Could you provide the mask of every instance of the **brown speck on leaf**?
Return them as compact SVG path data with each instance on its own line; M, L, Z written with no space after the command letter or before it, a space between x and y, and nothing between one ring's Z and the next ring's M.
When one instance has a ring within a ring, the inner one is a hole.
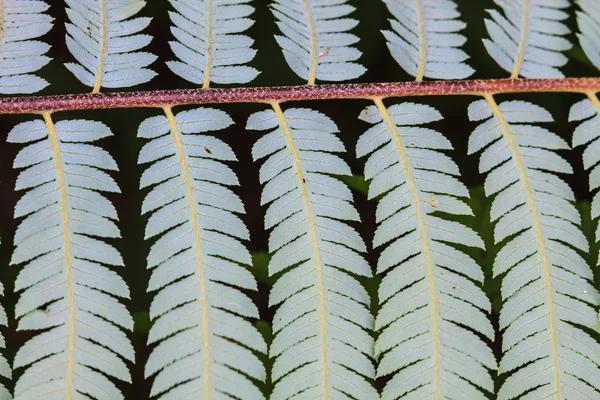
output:
M435 208L439 206L440 204L433 196L429 196L431 197L427 200L422 200L426 203L430 205L430 206Z
M212 155L213 154L209 147L205 146L204 147L205 152Z
M92 35L92 31L91 26L87 26L86 28L88 32L89 35Z
M331 48L328 48L323 51L317 54L317 58L319 58L325 56L329 53L330 49Z

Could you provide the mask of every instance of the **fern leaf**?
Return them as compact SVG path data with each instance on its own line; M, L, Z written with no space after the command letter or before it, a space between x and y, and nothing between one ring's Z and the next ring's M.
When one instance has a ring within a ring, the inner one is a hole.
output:
M251 273L239 264L251 264L250 254L240 241L249 239L248 229L235 214L245 212L241 200L226 186L239 185L236 175L222 162L237 160L231 148L219 139L195 133L224 129L233 123L225 112L214 109L200 108L173 114L170 108L165 108L165 116L151 117L140 125L138 136L151 140L141 150L139 163L153 163L142 175L141 187L154 186L143 203L143 213L152 212L146 231L146 238L160 236L151 248L147 266L153 270L148 290L158 290L150 309L150 317L155 321L149 334L149 343L157 343L146 364L146 376L156 375L152 389L152 396L161 395L160 399L193 399L200 398L263 399L262 395L249 378L261 381L267 379L264 367L253 351L266 352L266 345L262 336L245 318L258 318L258 311L252 302L240 289L256 290L256 283Z
M255 56L256 50L252 49L253 39L240 33L246 31L254 22L249 16L254 12L254 8L247 4L251 0L203 0L199 1L181 0L169 0L177 12L169 13L174 26L170 29L177 40L170 42L171 49L180 61L173 61L166 63L174 73L191 82L202 85L207 89L211 82L220 84L245 83L252 81L259 73L256 69L244 65L251 61Z
M585 145L587 146L583 153L583 164L585 169L590 169L589 180L589 186L592 191L600 188L600 168L598 164L600 161L600 102L595 92L589 92L587 98L577 103L571 108L569 116L569 121L578 121L585 120L575 129L573 137L573 147ZM593 197L591 211L592 218L597 218L600 214L600 194L596 193ZM600 240L600 228L596 232L596 240Z
M595 91L586 92L588 98L577 103L570 109L569 121L584 121L575 129L573 137L573 147L587 145L583 155L583 163L585 170L590 169L589 180L590 191L600 188L600 168L598 164L600 160L600 114L600 101ZM600 39L598 35L600 31L600 8L596 2L584 0L579 0L578 3L582 10L577 13L577 20L580 31L578 35L580 43L587 56L598 69L600 69ZM591 213L593 218L600 216L600 194L596 193L593 198ZM596 241L600 240L600 227L596 232Z
M4 356L0 354L0 376L10 379L12 374L10 366L8 362ZM0 400L9 400L13 398L10 393L4 386L0 384ZM0 326L8 326L8 321L6 313L3 307L0 306ZM6 344L3 336L0 334L0 348L5 348ZM4 291L4 288L2 284L0 284L0 295L2 295Z
M155 61L156 56L150 53L137 51L149 44L151 40L151 36L138 33L147 27L151 18L132 18L147 2L139 0L65 0L68 6L66 11L70 21L66 26L67 33L66 38L67 47L78 63L66 63L66 67L85 85L93 88L93 92L99 92L101 88L122 88L144 83L149 81L157 74L146 67Z
M393 57L404 70L420 82L424 77L438 79L463 79L473 74L474 70L463 62L469 57L466 53L458 48L466 42L465 36L457 33L467 25L459 20L460 15L454 0L384 0L394 19L390 21L393 31L386 30L382 31L387 40L387 45Z
M48 44L35 40L31 40L45 35L52 27L53 18L45 13L49 5L42 1L18 0L3 1L0 7L0 94L33 93L39 91L48 86L48 82L32 73L39 70L51 60L44 55L50 48Z
M582 10L577 12L577 20L580 32L577 36L578 36L580 44L585 53L592 63L600 70L600 6L595 0L578 0L577 3Z
M15 357L14 368L28 367L16 382L15 399L52 398L66 398L123 399L122 395L107 376L130 382L129 370L121 358L134 361L133 349L127 337L119 328L132 329L133 321L128 311L115 297L129 298L126 282L105 265L122 266L122 260L115 248L96 238L115 238L121 236L115 222L117 215L113 205L98 191L119 192L116 182L103 170L117 170L116 163L106 151L88 143L111 135L110 129L100 123L83 120L52 121L50 114L44 114L44 119L20 123L9 133L8 142L30 143L18 153L14 163L15 168L24 168L16 182L16 190L30 189L15 206L15 217L24 217L15 234L12 264L27 263L20 272L15 284L15 290L22 290L15 311L19 330L45 330L21 346Z
M350 175L350 169L344 161L333 153L344 152L344 145L334 134L338 129L331 120L319 112L308 109L289 109L283 112L278 103L272 103L273 110L263 111L254 114L248 119L247 129L272 131L256 141L252 151L254 160L267 158L260 170L260 181L265 184L261 200L262 204L270 204L266 212L265 227L272 230L269 241L269 251L274 253L269 265L269 275L281 274L271 290L269 302L271 306L281 304L274 315L273 330L275 336L269 354L275 359L272 371L272 379L275 383L271 400L320 398L325 399L352 398L369 400L379 397L367 379L374 379L374 370L370 358L373 353L373 340L369 333L374 322L368 308L370 300L366 291L352 275L371 276L371 268L357 252L366 252L365 244L355 230L342 221L359 221L359 216L352 204L352 194L345 184L329 175Z
M568 27L562 21L568 18L568 13L562 10L570 6L569 0L495 0L496 4L502 9L503 13L493 10L489 10L492 19L486 19L485 22L490 39L483 39L485 47L494 60L505 70L511 74L511 78L522 76L526 78L558 78L565 77L559 69L569 61L561 52L570 49L572 45L564 36L570 32Z
M300 77L310 84L314 84L315 80L330 81L343 81L357 78L364 74L366 70L363 66L354 62L359 59L362 53L351 45L359 41L358 37L347 32L356 26L358 21L348 18L342 18L353 12L355 8L347 4L347 0L332 1L308 0L274 0L272 10L278 21L277 24L283 35L275 35L276 39L290 68Z
M593 278L592 271L577 251L588 252L588 244L579 227L580 217L574 205L574 196L567 184L552 173L572 173L570 165L551 150L568 149L567 143L555 134L541 127L529 123L548 122L553 119L546 110L531 103L520 101L507 101L498 105L490 94L485 99L472 103L469 108L470 120L485 120L474 132L469 140L469 154L484 149L479 166L480 172L488 172L485 184L486 195L495 195L491 209L491 220L497 221L494 232L495 243L504 243L494 262L494 276L503 275L502 294L505 302L500 315L500 328L504 330L502 347L504 355L500 364L500 373L511 373L498 393L499 400L516 398L579 399L599 398L600 394L600 344L574 324L594 329L596 325L597 315L592 306L598 306L600 299L599 294L590 282Z
M439 151L451 149L450 142L436 131L417 126L443 118L436 110L424 105L405 103L386 108L381 100L375 100L376 105L367 107L358 117L374 125L357 142L357 156L370 155L365 166L365 179L372 179L369 189L369 199L382 195L376 211L377 228L374 239L374 247L387 245L380 256L377 272L386 274L380 285L379 296L382 305L375 324L376 329L381 330L374 353L381 356L377 376L393 375L383 391L382 399L413 398L436 398L485 399L479 387L493 393L494 386L488 370L496 368L496 362L489 346L470 330L475 331L493 340L494 331L484 312L489 312L492 306L480 287L483 280L482 270L468 255L450 246L446 242L483 248L483 243L474 231L458 223L443 219L432 213L440 211L451 214L470 215L472 210L459 197L468 197L468 189L458 180L459 172L455 162Z

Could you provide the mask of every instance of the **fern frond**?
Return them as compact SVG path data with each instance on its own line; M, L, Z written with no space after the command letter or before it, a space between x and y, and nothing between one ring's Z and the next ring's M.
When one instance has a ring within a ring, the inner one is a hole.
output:
M78 63L68 63L64 65L85 85L93 88L93 92L99 92L101 88L119 88L132 86L150 81L157 74L146 67L155 61L156 56L146 52L137 51L149 44L153 37L138 33L147 27L151 20L150 18L131 18L145 6L146 2L139 0L65 0L68 6L66 10L71 23L66 24L67 33L66 38L67 47Z
M590 169L589 180L590 191L600 188L600 140L600 101L595 91L586 92L588 98L573 105L569 114L569 121L584 121L575 130L573 136L573 147L587 145L583 155L583 163L585 170ZM600 70L600 6L596 1L579 0L578 3L582 10L577 13L577 20L580 32L578 36L581 46L592 63ZM592 218L600 217L600 194L596 193L593 197L591 211ZM596 231L596 241L600 240L600 227Z
M404 70L420 82L424 77L438 79L463 79L473 74L474 70L464 62L469 56L459 48L467 41L465 37L457 32L461 31L467 25L459 19L460 15L454 0L384 0L394 19L390 21L393 31L386 30L382 31L387 40L387 45L393 57Z
M15 217L24 217L14 236L15 249L10 264L28 263L20 272L15 283L15 290L22 290L15 311L19 330L45 330L19 348L14 361L14 368L27 367L15 386L15 399L52 398L68 398L123 399L122 395L107 376L130 382L128 367L120 357L134 361L133 349L126 335L119 328L132 329L133 321L128 311L115 297L128 298L129 292L125 281L105 265L119 266L124 263L115 248L96 238L115 238L121 236L115 222L117 215L113 205L98 191L119 192L116 182L103 170L117 170L117 165L107 152L88 143L111 135L110 130L101 123L82 120L67 120L54 123L47 112L43 121L39 119L18 124L8 135L8 142L30 143L18 153L14 163L15 168L27 168L18 175L16 190L30 189L15 206Z
M277 25L284 36L276 35L276 39L290 68L310 85L314 84L315 80L330 81L343 81L357 78L363 74L366 70L363 66L354 62L359 59L362 53L351 45L359 41L358 37L347 32L357 25L357 19L343 18L355 10L353 6L348 5L346 0L333 1L311 0L274 0L272 10L278 21Z
M600 186L600 156L600 100L595 92L589 92L587 98L573 105L568 116L570 121L580 121L585 120L575 130L573 136L573 147L585 145L587 146L583 153L583 163L585 170L590 169L589 180L589 186L591 191L598 189ZM596 193L593 198L592 202L591 211L592 218L597 218L600 214L600 193ZM595 235L597 242L600 238L600 228L598 228Z
M455 163L440 151L452 149L450 142L436 131L417 126L442 119L438 111L425 105L405 103L386 108L381 100L375 100L376 105L365 108L359 118L375 125L358 140L357 157L370 155L365 166L365 179L372 179L369 189L369 198L381 196L376 212L377 228L374 239L374 247L390 244L383 250L378 263L377 273L389 271L382 280L379 291L381 307L374 326L381 331L374 352L381 356L377 376L393 375L383 391L382 399L421 398L485 399L479 387L493 393L494 386L488 370L497 368L490 347L469 329L481 333L493 341L494 331L484 312L489 312L492 306L479 285L483 282L483 271L467 254L447 244L452 243L483 248L483 242L474 231L461 224L443 219L432 213L437 212L469 216L472 210L459 197L468 197L468 189L458 180L459 172Z
M572 45L564 36L570 32L568 26L561 21L568 19L568 14L562 10L570 6L569 0L493 0L502 9L503 13L493 10L488 10L492 18L484 20L491 39L483 39L485 47L494 60L505 70L511 74L511 78L522 76L526 78L559 78L564 77L559 68L566 64L569 59L560 52L570 49Z
M265 184L261 199L262 204L270 204L266 212L265 227L272 230L269 241L269 251L274 253L269 265L269 275L281 274L271 291L269 301L270 306L281 304L273 319L274 339L269 354L275 359L271 375L275 385L271 398L275 400L294 399L326 399L351 398L368 400L377 398L378 394L367 379L373 379L375 372L370 358L373 353L373 340L369 333L373 325L373 319L367 307L370 303L368 293L353 275L371 276L371 268L357 252L366 252L366 246L357 232L342 221L358 221L359 216L352 204L352 194L345 184L329 175L350 175L350 167L334 153L345 151L342 142L333 134L339 130L327 116L310 109L289 109L283 112L278 103L272 103L273 109L253 114L248 120L247 129L272 131L256 141L252 151L254 160L267 158L260 170L260 181Z
M549 122L553 118L545 109L524 101L506 101L498 105L490 94L484 99L472 103L469 108L470 119L474 121L486 120L474 131L469 140L469 154L484 149L479 166L480 171L489 173L484 184L487 196L495 195L491 209L491 220L497 221L494 232L495 243L504 243L494 262L494 276L503 275L502 296L505 301L500 316L500 328L504 330L502 348L504 355L500 364L500 373L511 373L497 395L500 400L516 398L527 393L523 398L568 399L590 399L600 397L600 344L574 324L594 329L598 318L593 307L599 304L599 294L590 282L593 278L592 271L577 251L588 252L588 244L579 227L580 217L574 205L574 196L567 184L552 173L572 173L571 165L551 150L568 149L567 143L552 132L530 123Z
M0 354L0 376L10 379L12 374L10 366L8 362L4 356ZM10 393L4 386L0 384L0 400L11 400L12 398ZM8 321L6 313L3 307L0 305L0 326L8 326ZM0 348L5 348L6 344L3 336L0 334ZM0 282L0 295L3 295L4 289L3 285Z
M0 94L33 93L39 91L48 86L48 82L41 78L30 73L37 71L48 63L51 59L43 55L51 48L48 44L35 40L31 40L45 35L53 26L53 19L45 13L49 6L44 1L16 0L4 0L0 6Z
M577 0L577 3L582 10L576 13L578 26L580 31L577 35L581 46L587 56L594 65L600 70L600 4L594 0Z
M259 318L257 307L240 289L256 290L256 283L251 273L239 264L251 264L250 253L240 241L249 239L249 231L235 213L244 213L242 201L226 186L239 185L236 175L223 161L235 161L236 157L230 147L219 139L198 133L224 129L233 123L225 112L214 109L200 108L173 114L170 108L164 108L165 116L150 117L140 125L138 136L152 140L141 149L139 163L153 163L142 175L141 187L154 186L143 203L142 213L152 212L146 230L146 239L161 235L151 248L147 266L153 269L148 290L158 290L149 311L154 323L149 334L149 343L158 343L150 355L146 367L146 376L155 375L151 396L161 395L161 399L195 399L200 398L263 399L263 395L249 378L262 381L267 378L264 367L253 351L266 352L266 345L261 335L246 318Z
M251 0L202 0L198 1L182 0L170 0L171 5L178 11L169 13L174 26L170 29L177 40L170 42L170 47L180 61L167 62L168 67L176 74L189 81L208 88L211 82L220 84L245 83L252 81L259 73L256 69L244 65L251 61L257 52L251 47L254 42L249 36L239 34L253 25L254 21L248 17L254 12L254 8L247 4Z

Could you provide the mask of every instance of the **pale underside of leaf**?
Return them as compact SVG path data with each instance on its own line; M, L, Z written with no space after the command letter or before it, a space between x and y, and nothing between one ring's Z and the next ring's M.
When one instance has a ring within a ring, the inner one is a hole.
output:
M359 41L355 35L348 33L357 23L354 19L342 18L354 11L354 7L347 4L347 0L343 0L331 3L314 0L296 0L292 1L274 0L272 11L278 20L277 24L283 34L275 37L284 54L285 59L292 70L310 85L314 85L316 80L331 81L342 81L356 78L362 75L366 70L363 66L354 62L361 56L361 52L350 45Z
M32 74L47 64L51 60L44 55L50 48L48 44L33 39L45 35L52 27L53 18L46 14L49 5L41 1L34 2L25 0L19 0L7 1L0 1L0 94L33 93L45 88L48 84L44 79Z
M569 121L579 121L584 120L575 130L573 136L573 147L584 145L587 146L583 153L583 167L590 170L589 177L589 187L592 192L600 187L600 167L598 164L600 161L600 100L595 92L587 92L588 98L575 104L571 109L569 117ZM593 198L591 208L591 214L592 218L597 218L600 214L600 195L597 191ZM597 241L600 239L600 227L596 229L595 237Z
M131 18L145 6L146 2L142 0L124 0L115 2L108 0L65 0L68 6L67 11L70 22L66 24L67 35L66 40L67 46L77 62L64 64L83 84L92 87L92 93L97 93L103 88L119 88L132 86L148 82L157 74L148 68L148 66L156 60L156 56L139 50L149 44L152 38L139 32L145 29L150 22L150 18L141 17Z
M571 43L563 37L569 33L569 28L562 21L568 18L568 14L562 10L570 6L569 1L565 0L521 0L515 1L495 0L496 4L502 9L503 13L493 10L488 10L492 18L485 21L490 39L483 39L485 47L494 60L505 70L510 73L513 79L522 76L526 78L559 78L564 77L559 68L567 63L568 58L561 53L571 48Z
M246 83L251 81L260 73L255 69L245 65L254 59L257 50L252 49L253 40L242 33L252 26L254 22L249 16L254 12L254 8L248 4L251 0L241 0L233 2L225 0L204 0L200 1L178 0L169 0L176 11L169 13L173 24L171 31L177 40L170 42L170 46L179 60L166 63L172 71L186 80L200 85L204 88L208 88L211 83L227 84L238 83Z
M594 0L577 0L577 4L580 6L581 10L576 13L577 17L577 21L580 33L577 34L581 46L590 61L600 70L600 6L598 2Z
M154 323L149 335L149 343L158 343L146 365L146 376L156 374L151 395L163 400L203 398L207 399L230 398L263 399L262 394L249 378L264 381L266 374L262 363L251 351L266 352L264 340L246 318L258 318L258 311L249 298L235 287L256 290L256 283L250 272L237 263L249 264L251 260L248 251L237 239L248 240L248 232L243 223L233 212L243 212L243 205L237 196L224 186L238 184L235 173L219 160L236 160L228 145L216 138L195 133L224 129L233 122L223 111L202 108L173 114L172 109L165 107L165 116L151 117L141 124L138 136L152 139L140 152L139 163L154 162L142 176L141 187L156 185L144 200L143 212L153 211L146 229L146 238L161 235L148 256L148 267L153 269L149 290L159 290L150 308L150 316Z
M417 81L422 81L424 77L438 79L463 79L471 75L475 71L464 62L468 57L466 53L459 49L467 39L458 33L466 25L459 20L460 15L453 0L384 0L394 18L391 22L393 31L384 30L383 33L387 40L388 47L393 57L406 72L415 77Z
M327 321L325 301L325 291L323 277L323 267L316 230L316 224L305 181L302 186L302 197L304 201L307 215L306 218L310 226L310 235L315 257L315 266L317 278L318 301L319 305L318 310L320 325L321 336L322 366L323 371L322 375L323 397L328 400L329 396L328 368L327 329ZM290 130L283 112L278 104L274 103L273 108L277 116L280 125L284 132L287 143L291 150L295 165L300 179L305 180L303 171L297 151L292 138Z
M573 135L573 147L587 145L583 155L583 164L585 169L589 169L589 186L591 191L598 189L600 185L600 168L598 164L600 160L600 111L600 101L595 91L586 92L587 99L580 101L571 108L569 120L574 121L586 120L577 127ZM600 6L596 1L578 0L577 4L582 8L577 13L577 21L580 32L578 36L581 46L590 61L600 70ZM596 193L593 198L591 212L592 218L600 217L600 194ZM595 234L597 242L600 238L600 227L598 227Z
M590 304L598 305L598 293L590 283L591 272L583 259L564 242L581 251L588 251L588 245L578 226L580 218L572 202L574 198L570 188L558 178L545 171L571 173L571 166L550 150L569 148L563 139L542 128L518 123L552 121L551 115L540 107L520 101L497 103L492 95L486 95L484 100L473 103L469 108L471 120L487 120L476 129L469 142L469 151L474 152L487 147L481 157L480 172L489 172L485 185L486 195L496 194L491 211L492 220L498 220L495 229L495 242L510 238L500 251L494 263L494 275L504 274L502 292L505 302L500 317L500 328L504 330L503 339L504 356L500 365L500 373L512 372L498 393L499 399L510 399L527 393L526 398L579 399L595 398L600 388L600 379L589 377L600 370L599 345L589 335L570 324L574 323L594 327L596 317ZM582 373L577 365L591 372Z
M50 114L44 113L44 123L39 120L22 123L10 131L8 140L12 142L33 143L22 149L15 160L15 168L25 168L17 180L17 189L31 189L16 205L15 216L27 216L17 229L12 263L29 262L21 271L15 284L16 290L22 290L15 312L20 319L18 329L44 330L20 348L15 358L15 367L27 367L16 384L15 395L18 399L52 396L69 399L85 395L94 399L123 398L116 387L105 375L130 382L129 370L120 356L130 361L134 359L133 349L127 337L118 327L132 330L133 322L129 312L112 296L129 297L129 292L124 280L103 264L122 265L121 257L115 249L103 242L87 236L118 237L119 231L113 221L117 216L111 203L95 191L119 191L116 183L102 169L117 169L115 162L104 150L86 143L111 134L108 128L101 124L88 121L62 121L54 123Z
M249 118L247 128L259 130L275 129L258 140L253 148L253 159L268 157L260 170L260 179L265 185L261 200L263 204L271 203L267 210L265 226L274 230L270 233L269 250L274 253L269 265L270 276L282 272L270 293L270 305L281 304L274 317L273 325L275 336L270 352L275 359L272 376L275 386L271 399L349 398L366 399L377 398L377 393L365 377L373 379L374 371L371 360L373 343L366 330L372 329L372 318L365 305L369 303L369 296L362 286L351 274L370 276L370 267L355 251L366 251L365 244L355 230L342 221L358 219L358 215L352 204L352 194L344 184L329 175L334 174L350 174L350 169L344 161L332 153L345 151L342 142L333 134L338 129L329 118L313 110L305 109L289 109L283 112L278 103L272 103L272 110L255 113Z
M480 238L469 228L429 215L437 210L457 214L471 214L470 208L455 196L468 196L467 188L452 175L458 175L457 165L436 150L451 148L449 142L438 132L414 126L441 119L441 115L430 107L407 103L387 108L380 99L375 99L375 107L367 107L360 118L374 124L358 141L357 156L373 153L365 166L365 178L372 179L369 198L386 193L380 201L376 214L379 225L375 234L375 247L391 241L381 255L378 266L378 273L391 269L382 281L379 294L382 305L375 325L382 330L376 345L376 354L382 354L377 376L394 374L383 391L383 399L412 398L447 398L484 399L485 395L475 385L493 392L493 383L487 369L497 368L489 346L471 332L453 323L458 322L493 339L493 329L482 309L489 312L490 304L481 289L470 280L482 280L481 268L466 255L440 242L445 241L480 247L484 246Z
M3 378L11 379L12 375L11 367L10 366L4 355L0 355L0 376L5 377ZM8 400L12 399L11 393L7 390L5 386L0 384L0 400ZM0 326L8 326L8 319L4 308L0 306ZM4 337L0 334L0 348L5 348L6 346ZM4 291L4 288L2 284L0 284L0 295L2 295Z

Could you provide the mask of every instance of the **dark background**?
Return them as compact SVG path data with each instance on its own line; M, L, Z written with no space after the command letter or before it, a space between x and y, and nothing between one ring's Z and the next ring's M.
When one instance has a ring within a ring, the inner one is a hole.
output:
M122 239L110 241L121 253L126 266L117 270L127 282L131 290L131 300L125 302L135 319L134 332L129 335L136 349L136 364L131 366L133 385L117 383L127 399L148 399L151 381L144 379L143 369L150 350L145 345L150 322L147 311L153 296L145 292L150 273L146 268L146 259L151 243L143 240L147 216L140 217L141 203L148 190L139 190L139 179L144 167L137 166L137 155L144 142L136 138L138 125L147 117L160 114L156 108L65 112L55 114L54 119L83 118L102 121L112 129L114 136L96 143L111 152L121 171L113 175L123 193L109 196L119 214ZM243 218L249 228L252 240L248 245L254 257L254 272L259 284L259 292L250 294L260 309L261 320L255 324L270 342L270 323L273 313L267 306L268 293L272 280L266 272L268 233L263 230L264 207L260 207L259 164L252 162L250 150L260 133L244 130L247 118L253 112L265 109L265 105L255 104L217 106L228 112L237 124L216 134L232 146L239 160L233 167L239 176L242 186L235 189L245 204L247 213ZM496 326L500 307L499 280L491 277L492 261L498 246L494 246L488 212L490 201L482 195L483 177L477 171L478 155L466 156L467 138L476 125L468 121L466 109L474 97L454 96L404 99L434 106L444 115L445 120L431 125L451 140L455 149L450 155L458 164L472 195L471 204L476 216L460 220L478 231L485 240L489 252L469 251L482 265L486 273L485 289L493 303L492 321ZM5 297L2 301L9 316L9 329L3 329L7 344L6 354L11 362L16 350L34 333L17 331L13 315L17 297L13 292L13 283L21 266L10 266L13 236L18 224L12 217L15 204L22 194L13 190L18 171L12 170L12 162L21 146L0 141L0 231L2 242L0 246L0 280L5 286ZM357 160L354 149L357 139L370 125L357 119L360 112L370 102L358 100L330 100L286 104L282 107L298 106L314 108L326 114L337 123L348 152L345 156L355 176L346 180L355 192L355 203L363 222L355 225L369 247L373 236L375 202L366 200L366 185L362 177L364 159ZM360 61L369 71L355 82L409 81L414 79L400 68L389 54L381 29L389 29L389 15L383 3L375 0L349 0L359 10L351 15L361 22L353 32L362 39L356 46L364 53ZM250 86L300 85L304 83L288 67L273 37L278 32L267 1L253 1L256 24L246 33L253 38L258 53L251 65L262 72ZM160 76L134 90L193 88L197 86L174 75L163 62L175 59L167 43L172 39L167 11L172 9L166 0L150 0L138 16L150 16L154 19L146 32L155 38L146 50L158 55L160 59L151 66ZM92 90L79 82L62 64L73 60L65 45L64 4L61 0L46 0L51 6L49 13L55 18L55 27L42 40L54 45L48 55L54 60L38 73L52 84L39 94L85 93ZM472 56L468 63L477 71L472 78L503 78L509 76L487 54L480 39L487 37L483 20L488 14L484 11L495 6L491 0L456 0L468 26L465 32L468 39L463 49ZM570 143L575 124L568 122L568 109L582 96L567 94L522 94L498 96L500 100L515 98L531 101L548 109L557 121L545 126L558 134ZM587 173L583 171L581 159L582 148L560 154L570 161L576 174L562 177L574 188L583 220L583 228L592 246L591 255L586 256L591 265L595 265L599 248L592 243L595 226L590 219ZM568 77L597 76L598 72L587 60L578 46L566 53L570 59L563 71ZM31 119L31 116L1 116L0 131L4 137L17 122ZM378 278L363 280L373 296L372 309L377 310L376 290ZM379 250L369 252L368 259L372 267L376 265ZM571 8L568 23L575 31L575 16ZM500 356L500 339L491 345ZM267 395L270 391L270 382L262 387ZM388 99L386 105L397 103L398 99ZM576 44L576 36L572 33L568 38ZM13 373L16 379L23 371L19 369ZM596 286L600 287L599 274L596 273ZM381 388L386 380L378 380L377 386ZM192 107L176 107L176 112Z

